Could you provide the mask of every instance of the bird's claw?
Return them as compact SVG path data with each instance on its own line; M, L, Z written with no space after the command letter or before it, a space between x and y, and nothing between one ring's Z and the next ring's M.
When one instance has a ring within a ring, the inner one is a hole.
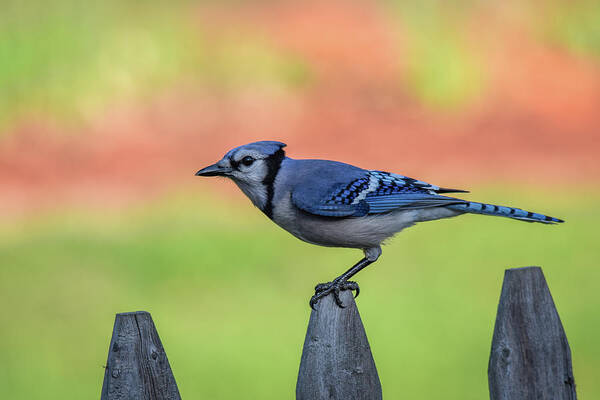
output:
M333 294L335 303L341 308L345 308L343 303L339 296L340 292L344 290L349 290L356 291L356 295L353 297L357 297L360 292L359 286L356 282L352 281L339 281L335 280L327 283L321 283L315 286L315 294L311 298L309 302L311 308L316 311L315 306L319 300L325 297L330 294Z

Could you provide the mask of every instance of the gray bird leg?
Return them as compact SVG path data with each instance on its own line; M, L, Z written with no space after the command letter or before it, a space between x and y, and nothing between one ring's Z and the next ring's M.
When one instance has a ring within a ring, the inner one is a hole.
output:
M333 281L316 285L315 289L315 293L311 298L309 302L310 306L313 310L320 299L330 294L333 294L335 302L339 307L344 308L344 306L338 294L343 290L356 290L355 298L359 295L360 291L359 285L353 281L347 281L353 276L366 267L376 261L381 254L381 248L379 247L372 248L364 249L365 257L358 262L344 273L333 280Z

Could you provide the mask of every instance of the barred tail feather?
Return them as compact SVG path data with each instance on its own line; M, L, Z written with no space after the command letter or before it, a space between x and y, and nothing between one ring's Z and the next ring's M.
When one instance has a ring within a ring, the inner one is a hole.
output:
M548 224L563 223L563 220L537 213L531 212L516 208L475 202L464 202L466 203L455 204L446 206L450 209L472 213L488 215L501 216L515 219L530 222L538 222Z

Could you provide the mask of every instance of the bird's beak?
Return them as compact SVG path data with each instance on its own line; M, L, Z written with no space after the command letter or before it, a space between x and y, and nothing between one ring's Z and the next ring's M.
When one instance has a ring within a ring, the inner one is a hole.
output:
M198 171L195 175L198 176L224 176L228 175L231 171L231 167L219 166L217 162L216 164L211 165L204 168Z

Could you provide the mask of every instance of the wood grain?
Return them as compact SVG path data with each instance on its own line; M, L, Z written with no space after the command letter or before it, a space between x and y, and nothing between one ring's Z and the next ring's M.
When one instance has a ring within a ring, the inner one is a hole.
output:
M381 386L371 351L363 325L351 291L344 291L339 295L347 307L341 308L336 305L331 295L320 300L316 307L311 313L302 354L296 389L296 399L301 400L317 400L322 399L341 400L353 399L378 400L382 398Z
M102 391L101 400L123 400L127 399L136 400L180 400L180 395L165 352L149 312L139 311L137 312L117 314L109 350Z
M570 348L564 330L541 268L537 267L526 267L506 270L497 315L488 370L490 396L491 400L576 400L575 384L572 369Z

